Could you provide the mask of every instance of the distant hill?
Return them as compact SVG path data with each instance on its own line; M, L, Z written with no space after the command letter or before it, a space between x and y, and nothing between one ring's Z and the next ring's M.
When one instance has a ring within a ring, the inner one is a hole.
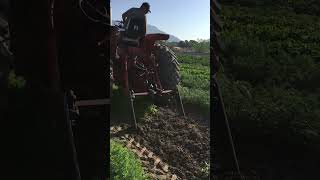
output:
M175 36L161 30L155 26L148 24L147 25L147 34L160 33L169 34L170 36L168 40L168 42L177 42L181 41L180 39ZM114 24L114 21L112 21L112 24Z
M147 34L158 33L162 33L167 34L169 33L167 33L163 31L162 31L155 26L148 24L147 27ZM169 34L170 36L170 39L169 37L168 42L177 42L181 41L180 39L173 35Z

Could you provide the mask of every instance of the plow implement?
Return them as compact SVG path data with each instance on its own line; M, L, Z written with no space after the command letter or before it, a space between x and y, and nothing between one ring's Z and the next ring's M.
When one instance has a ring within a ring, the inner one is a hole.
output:
M117 139L125 145L129 149L137 155L142 163L143 167L143 168L148 174L148 175L154 179L169 180L179 180L180 178L176 175L171 173L169 167L169 165L161 160L161 158L138 142L136 141L134 137L127 134L125 134L117 137ZM123 129L119 126L115 126L110 128L110 131L111 135L117 136L117 134L120 134Z
M173 97L175 106L178 110L181 115L185 117L185 113L182 101L178 90L167 90L159 92L154 91L150 90L151 91L147 92L134 93L134 91L131 91L130 96L130 104L131 114L135 128L137 129L137 123L135 114L134 103L135 98L141 96L151 96L157 103L157 99L155 98L162 98L165 96ZM165 100L169 100L166 103L172 99L168 98Z

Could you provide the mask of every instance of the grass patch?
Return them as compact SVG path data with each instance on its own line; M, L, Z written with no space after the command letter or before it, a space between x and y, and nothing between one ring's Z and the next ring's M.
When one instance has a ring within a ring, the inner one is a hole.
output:
M116 180L132 179L133 180L145 180L149 179L145 173L142 168L142 165L138 158L130 151L122 145L122 144L112 140L110 142L110 164L111 179Z

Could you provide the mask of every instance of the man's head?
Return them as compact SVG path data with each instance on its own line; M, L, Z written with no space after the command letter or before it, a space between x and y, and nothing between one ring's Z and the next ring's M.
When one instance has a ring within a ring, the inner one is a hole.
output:
M141 7L140 8L144 10L145 14L148 14L146 13L151 12L150 9L150 7L149 3L145 2L141 5Z

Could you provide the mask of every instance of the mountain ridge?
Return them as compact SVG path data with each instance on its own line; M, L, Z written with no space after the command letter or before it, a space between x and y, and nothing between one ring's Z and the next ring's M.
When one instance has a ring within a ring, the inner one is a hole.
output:
M147 24L147 34L161 33L165 34L169 34L170 37L169 38L167 41L170 42L177 42L182 41L182 40L175 36L169 33L165 32L161 30L157 27L153 25L149 24ZM116 21L112 21L112 25L114 25L114 22Z

